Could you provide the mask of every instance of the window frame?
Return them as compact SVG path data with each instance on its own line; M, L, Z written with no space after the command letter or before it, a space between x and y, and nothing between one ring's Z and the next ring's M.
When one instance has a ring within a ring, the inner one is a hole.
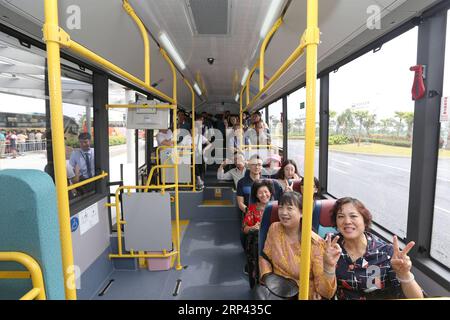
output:
M407 239L419 239L418 243L410 255L413 262L413 266L446 290L450 290L450 267L443 264L430 256L434 203L434 197L436 185L438 158L439 128L432 124L439 123L439 110L435 109L436 101L428 101L427 105L421 105L421 101L416 101L414 125L415 134L413 135L412 156L414 163L411 167L407 230ZM419 17L414 17L400 26L335 64L326 68L317 74L320 79L320 111L319 176L324 198L336 198L328 192L328 147L329 125L329 74L344 65L371 51L377 50L385 43L417 26L419 27L418 36L418 63L429 65L433 62L436 66L432 70L441 70L441 74L434 77L433 83L427 78L427 87L438 92L442 92L443 80L443 63L445 56L445 51L433 50L428 51L429 38L433 37L436 45L445 47L447 12L450 8L450 1L443 1L425 12ZM393 234L382 226L374 222L372 232L391 243ZM303 87L307 84L303 82L297 86L272 100L274 102L285 97ZM426 176L429 178L416 181L419 176ZM426 137L419 132L419 128L426 133ZM419 58L422 54L425 57L423 63ZM406 244L404 239L399 239L401 243ZM426 113L419 116L421 110ZM440 94L434 99L441 99ZM418 228L421 224L427 227ZM430 154L434 156L424 157ZM416 204L417 199L421 200ZM437 90L433 88L442 88Z

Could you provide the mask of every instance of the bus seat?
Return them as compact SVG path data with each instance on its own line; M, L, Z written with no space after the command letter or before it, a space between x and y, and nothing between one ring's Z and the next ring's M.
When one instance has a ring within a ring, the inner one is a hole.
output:
M331 232L337 232L336 231L333 226L331 218L331 210L336 200L332 199L333 200L316 200L314 204L313 213L312 230L319 234L320 231L323 230L323 232L328 231L324 234ZM259 240L258 251L261 256L263 250L266 237L271 224L274 222L279 221L278 210L278 201L271 201L266 207L262 217L261 222L259 233ZM332 228L332 231L327 230Z
M64 299L65 295L58 218L55 186L50 176L44 172L36 170L26 170L9 169L0 171L0 201L1 205L0 224L0 251L9 252L22 252L34 258L40 265L43 275L47 299ZM32 288L31 279L0 279L0 299L18 299ZM1 262L0 271L25 271L24 267L14 262Z
M323 238L325 238L326 234L331 233L337 233L336 227L335 229L334 224L332 217L332 209L336 201L335 199L323 199L321 200L315 200L315 206L314 211L318 211L313 215L313 226L314 224L314 218L318 217L318 221L316 221L317 229L319 231L315 231Z
M300 193L301 193L301 183L302 179L289 179L288 183L292 183L293 191Z
M275 222L279 221L278 210L278 201L271 201L266 207L263 214L260 225L259 233L258 248L258 252L261 257L264 247L264 245L270 225L274 222Z
M283 189L281 185L277 180L273 179L263 179L271 181L273 190L274 190L274 194L272 196L272 200L274 200L278 201L283 193ZM253 184L252 187L245 187L243 190L246 197L248 197L248 203L249 205L254 203L254 202L251 196L251 192L253 188ZM242 245L245 249L246 237L241 227L240 237ZM242 222L244 218L244 214L242 214L241 219ZM239 212L243 212L241 211L239 209Z

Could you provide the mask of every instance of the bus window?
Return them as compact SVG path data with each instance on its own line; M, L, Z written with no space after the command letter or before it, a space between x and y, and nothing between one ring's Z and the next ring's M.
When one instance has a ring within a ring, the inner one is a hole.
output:
M385 228L401 237L406 237L409 192L414 110L414 103L411 99L411 77L410 66L416 65L418 31L417 27L382 45L381 51L368 53L340 68L334 73L330 73L330 106L328 192L337 197L351 196L360 199L372 210L374 221Z
M63 105L64 123L64 135L66 147L66 164L68 183L73 184L93 177L100 173L100 170L96 170L95 159L94 132L93 93L92 82L86 82L67 77L63 75L62 80ZM69 192L69 199L79 199L95 192L95 183L91 183L73 190Z
M437 174L432 234L431 241L431 256L444 265L450 266L450 249L448 245L450 242L450 196L448 193L450 186L450 122L448 116L442 115L441 118L441 126L439 146L439 156ZM447 20L446 47L444 77L443 96L447 101L447 109L450 105L450 12L449 10ZM441 106L441 114L443 113L443 106Z
M110 166L110 181L121 181L121 163L123 166L123 176L125 185L136 185L135 170L135 129L126 130L127 109L116 108L108 110L109 126ZM134 103L136 100L136 92L110 80L109 83L109 104L121 104ZM139 154L146 152L140 150ZM141 149L144 147L140 142Z
M297 164L300 175L304 176L304 161L305 139L306 102L306 90L304 87L287 96L287 100L288 138L288 158L294 160ZM319 109L320 97L320 79L317 79L316 84L316 113L315 117L316 129L316 143L314 163L315 163L314 168L315 176L319 177L319 149L318 145L319 137L319 122L320 120L319 115L320 107Z
M47 164L46 137L46 131L47 123L45 101L45 58L28 50L12 45L14 39L10 38L11 44L0 40L1 49L0 54L0 169L35 169L44 171ZM14 72L9 74L7 70L12 68ZM5 36L1 32L0 37Z
M268 106L269 120L268 124L270 132L272 145L282 148L283 146L283 141L282 134L283 134L281 118L282 108L282 99L280 99L273 103Z

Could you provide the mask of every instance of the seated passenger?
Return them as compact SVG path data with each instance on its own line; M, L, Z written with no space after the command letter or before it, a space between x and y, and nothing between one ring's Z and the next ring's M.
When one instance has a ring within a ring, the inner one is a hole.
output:
M252 184L261 177L262 163L262 159L257 155L253 155L248 162L249 173L248 177L246 174L242 179L240 179L237 185L237 191L236 193L238 206L244 216L247 210L248 202Z
M262 171L262 175L267 177L270 178L277 178L281 165L281 157L277 154L270 154L265 163L266 167L263 167Z
M225 173L224 170L224 166L231 163L228 159L224 159L226 160L219 166L217 174L217 179L220 180L233 180L235 185L235 187L237 187L238 181L244 177L245 175L246 170L245 165L245 160L242 154L240 154L236 153L234 157L234 162L235 168L234 168L230 170Z
M250 123L249 127L255 129L258 123L261 122L262 122L264 128L270 135L269 127L262 119L262 113L259 111L257 111L253 113L250 118Z
M278 173L278 177L277 178L280 183L282 186L284 191L292 191L292 189L286 190L289 186L288 180L293 179L297 180L302 178L298 173L297 165L296 165L295 161L291 160L286 160L282 165Z
M274 192L272 184L269 180L261 179L263 180L258 180L253 183L251 195L252 200L252 204L250 204L244 218L243 223L243 233L248 234L250 230L259 230L262 215L266 206L271 199Z
M387 243L368 231L372 220L369 210L357 199L347 197L337 200L332 210L332 218L339 232L331 242L331 235L327 235L326 253L324 257L324 270L327 275L336 275L337 281L337 298L349 300L354 299L393 299L405 297L410 298L423 298L423 292L415 280L411 270L412 265L408 253L415 243L410 241L403 250L399 249L397 237L394 235L393 245Z
M156 137L156 141L157 139L158 146L173 146L173 134L171 130L169 129L160 129L157 134Z
M321 198L321 189L319 181L315 176L314 179L314 191L313 196L314 200L320 200ZM304 178L302 178L300 184L300 191L303 196L304 184Z
M278 212L280 221L272 223L269 229L265 243L263 252L263 256L259 257L260 279L264 285L267 276L273 273L279 276L293 280L299 285L300 262L301 246L301 218L302 198L299 193L290 191L283 194L279 202ZM322 297L329 299L333 296L336 289L336 279L334 274L328 273L324 273L324 258L325 242L318 235L312 232L311 237L311 269L309 283L309 299L319 299ZM269 290L267 287L261 286L257 290ZM264 294L257 293L260 296L264 296Z

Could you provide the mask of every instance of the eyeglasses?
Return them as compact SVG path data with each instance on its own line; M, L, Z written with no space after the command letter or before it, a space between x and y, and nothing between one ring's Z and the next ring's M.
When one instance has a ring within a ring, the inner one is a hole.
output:
M249 165L260 167L264 166L260 163L253 163Z

